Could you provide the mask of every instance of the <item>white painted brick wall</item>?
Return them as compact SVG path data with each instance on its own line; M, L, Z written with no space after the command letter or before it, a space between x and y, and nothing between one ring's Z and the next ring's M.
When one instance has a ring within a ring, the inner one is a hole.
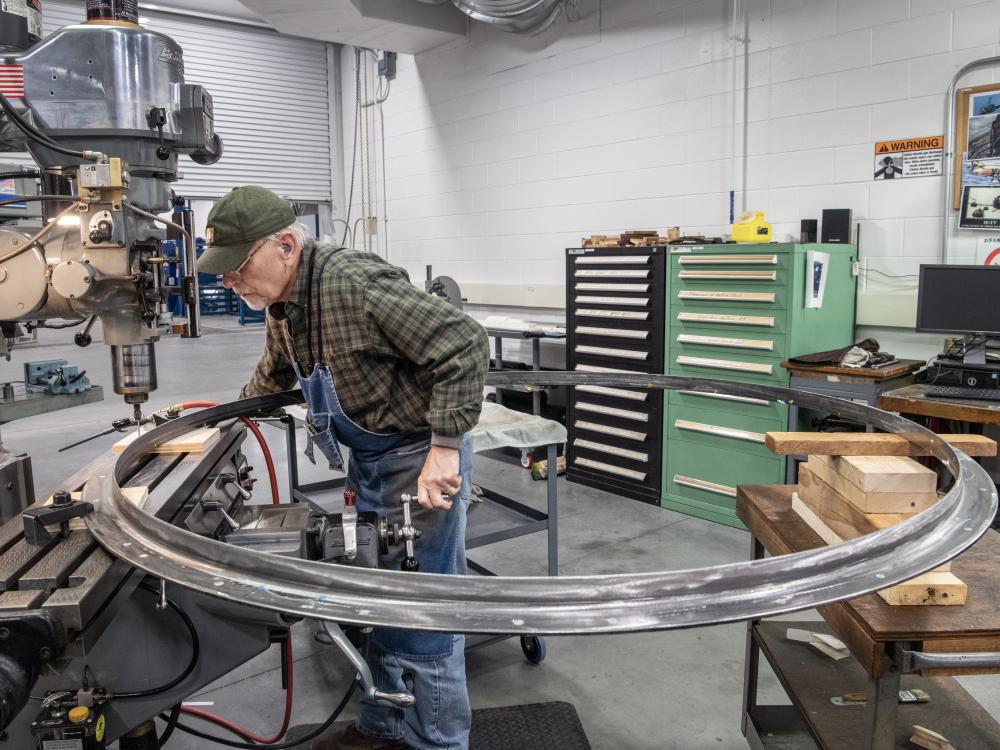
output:
M734 103L730 0L591 0L600 10L571 25L565 19L541 38L518 38L472 23L468 38L415 57L400 57L399 74L384 108L388 175L389 257L421 279L425 263L464 282L562 284L563 250L587 234L679 225L687 232L728 233L729 190L738 188L742 134L742 102L742 52L737 65L737 97ZM797 236L800 218L818 218L823 208L851 207L862 226L862 254L883 273L908 274L940 253L942 179L928 178L874 183L872 141L942 133L946 87L957 68L975 59L997 54L1000 41L1000 0L752 0L748 181L750 207L767 211L781 240ZM349 170L353 109L353 51L344 50L345 161ZM911 288L915 280L871 276L864 290ZM963 232L952 243L954 258L973 258L976 234ZM987 69L965 79L970 84L998 81L998 71Z

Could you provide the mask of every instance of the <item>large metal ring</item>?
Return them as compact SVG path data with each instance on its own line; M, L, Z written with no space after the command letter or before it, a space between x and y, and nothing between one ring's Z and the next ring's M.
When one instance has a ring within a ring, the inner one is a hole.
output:
M141 436L119 457L114 476L98 477L86 484L83 498L96 503L96 512L86 522L98 540L112 554L157 577L220 598L291 614L346 623L468 633L571 634L663 630L758 618L807 609L855 597L899 583L947 562L973 544L989 527L998 504L995 486L982 468L929 431L899 416L855 403L777 387L656 375L555 372L504 372L490 374L489 385L577 386L582 385L681 389L775 400L829 412L904 436L940 460L955 480L949 492L929 509L896 526L840 544L785 556L695 569L596 576L537 577L465 577L353 568L263 554L197 536L141 512L124 499L118 485L148 449L196 427L301 402L301 392L289 392L231 403L181 417Z

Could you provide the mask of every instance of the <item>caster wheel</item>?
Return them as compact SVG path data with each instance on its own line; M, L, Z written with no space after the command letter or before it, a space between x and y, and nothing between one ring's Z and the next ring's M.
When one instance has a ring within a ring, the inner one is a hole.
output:
M544 638L537 636L521 636L520 641L522 649L526 659L531 663L536 665L541 663L545 659L546 653L546 647Z
M528 451L522 451L520 460L520 464L522 468L530 470L535 461L533 453Z

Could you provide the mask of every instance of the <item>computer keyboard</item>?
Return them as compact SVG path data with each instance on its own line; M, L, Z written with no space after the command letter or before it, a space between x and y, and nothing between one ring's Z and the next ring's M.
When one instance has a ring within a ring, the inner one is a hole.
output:
M1000 401L1000 389L992 389L937 385L929 385L926 392L928 396L935 396L953 398L962 398Z

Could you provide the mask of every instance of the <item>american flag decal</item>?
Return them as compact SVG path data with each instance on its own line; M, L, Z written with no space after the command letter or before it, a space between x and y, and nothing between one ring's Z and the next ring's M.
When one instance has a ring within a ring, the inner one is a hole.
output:
M23 66L19 64L0 64L0 93L9 98L22 98L24 95L24 75Z

